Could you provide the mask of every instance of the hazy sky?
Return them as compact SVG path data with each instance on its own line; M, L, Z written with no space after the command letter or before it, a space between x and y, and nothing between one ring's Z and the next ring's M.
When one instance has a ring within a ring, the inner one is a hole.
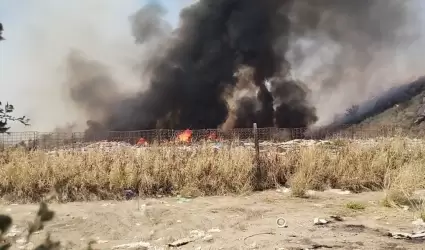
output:
M73 108L63 101L65 97L60 85L64 78L63 68L64 58L72 47L85 52L92 58L102 60L116 68L117 74L126 74L125 64L137 59L134 51L134 40L130 33L130 23L128 18L149 0L128 0L124 1L110 0L0 0L0 20L3 24L5 41L0 44L0 101L8 101L14 104L16 109L16 115L28 115L32 120L32 128L25 128L17 124L12 127L13 132L26 129L48 131L59 125L69 122L79 116ZM177 23L180 9L194 0L160 0L168 11L167 18L173 25ZM129 76L129 83L136 80L133 76Z

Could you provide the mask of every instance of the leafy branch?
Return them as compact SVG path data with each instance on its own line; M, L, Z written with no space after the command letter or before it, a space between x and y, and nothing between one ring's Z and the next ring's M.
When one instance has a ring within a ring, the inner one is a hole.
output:
M1 102L0 103L0 133L5 133L11 128L7 126L7 125L9 121L13 121L18 122L25 125L25 126L29 126L29 122L30 120L25 116L19 117L15 117L11 114L14 110L14 106L11 104L7 103L3 106Z

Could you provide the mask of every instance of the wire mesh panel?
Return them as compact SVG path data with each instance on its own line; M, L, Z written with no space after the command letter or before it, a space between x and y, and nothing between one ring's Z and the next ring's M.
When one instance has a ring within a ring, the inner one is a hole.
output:
M48 149L78 147L102 141L117 142L124 142L133 145L148 145L154 143L166 143L187 142L194 143L204 141L231 141L235 140L246 141L251 141L254 137L254 132L252 128L239 128L226 131L217 129L183 130L160 129L156 130L124 131L103 131L97 132L51 133L27 132L15 132L0 134L0 147L9 147L24 146L28 148ZM302 128L258 128L257 133L259 141L285 141L297 139L365 139L380 137L387 137L402 136L414 138L425 138L425 132L419 129L404 128L390 125L385 126L345 125L329 126L325 128L312 129Z
M29 146L33 145L37 138L37 132L12 132L8 133L4 133L0 134L0 145L3 147L24 146Z

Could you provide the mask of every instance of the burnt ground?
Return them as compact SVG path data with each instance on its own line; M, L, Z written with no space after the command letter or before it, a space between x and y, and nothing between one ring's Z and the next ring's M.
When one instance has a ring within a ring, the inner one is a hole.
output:
M375 192L356 194L344 194L335 191L317 192L305 199L291 197L290 193L280 190L276 190L240 196L216 197L206 197L190 199L176 198L139 199L128 201L108 201L55 204L49 205L57 214L56 218L48 224L44 231L34 236L33 242L39 242L45 237L46 231L51 232L53 239L60 239L72 249L83 249L91 239L98 241L94 249L130 249L132 244L134 249L168 249L167 244L182 238L188 237L192 234L194 241L175 249L420 249L423 245L422 241L415 242L407 240L394 239L386 235L390 231L401 231L410 232L419 228L411 223L414 219L414 211L383 207L381 203L384 193ZM10 233L15 236L21 249L25 249L22 239L27 221L32 221L38 205L1 204L0 212L10 214L15 218L14 225ZM326 225L313 225L314 218L329 218L334 215L342 216L343 221L334 221ZM276 222L278 218L284 218L287 224L285 228L278 227ZM348 208L349 202L362 205ZM150 248L142 248L144 244Z

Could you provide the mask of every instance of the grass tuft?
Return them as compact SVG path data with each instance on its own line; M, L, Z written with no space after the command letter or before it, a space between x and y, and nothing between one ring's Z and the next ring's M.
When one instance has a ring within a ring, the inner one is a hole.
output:
M366 208L366 206L364 204L356 202L349 202L346 204L346 208L351 209L349 210L354 210L358 211L361 210L365 210Z

